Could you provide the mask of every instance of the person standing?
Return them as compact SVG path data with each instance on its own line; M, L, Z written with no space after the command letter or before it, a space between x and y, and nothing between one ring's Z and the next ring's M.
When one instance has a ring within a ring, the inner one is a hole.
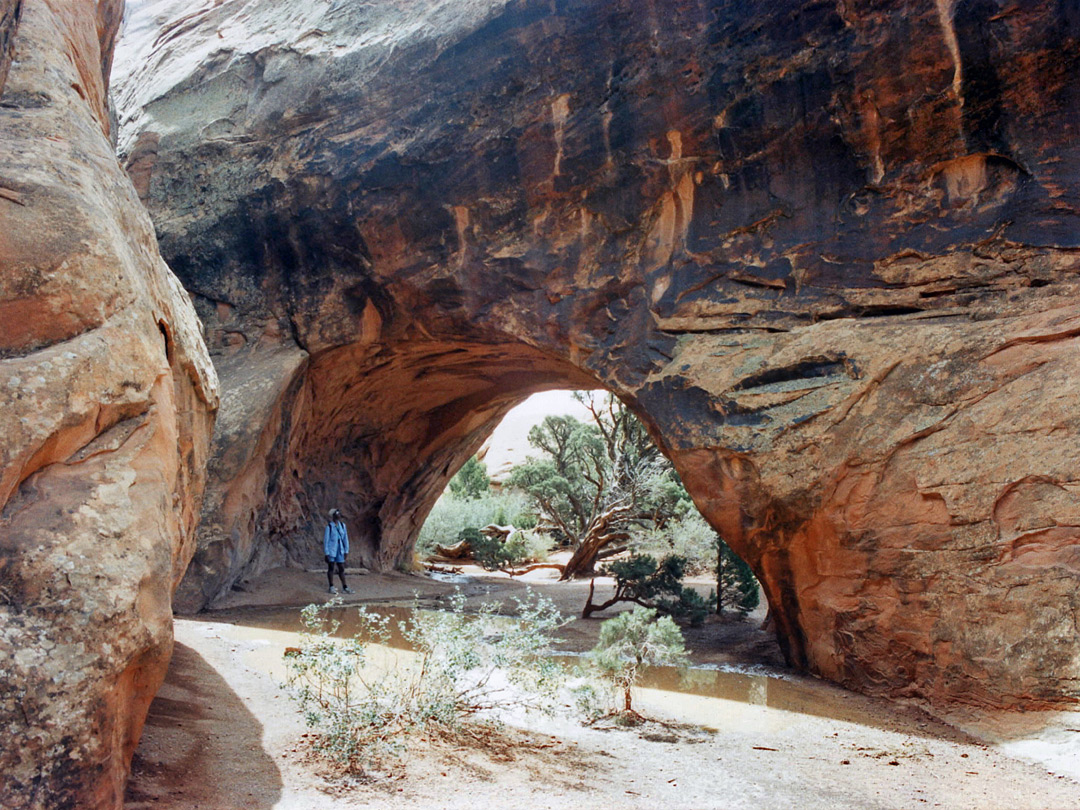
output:
M344 592L351 595L354 591L346 585L344 565L345 559L349 551L348 533L339 509L335 508L329 512L329 521L324 532L324 555L328 566L327 573L330 594L336 594L338 590L334 587L333 578L335 566Z

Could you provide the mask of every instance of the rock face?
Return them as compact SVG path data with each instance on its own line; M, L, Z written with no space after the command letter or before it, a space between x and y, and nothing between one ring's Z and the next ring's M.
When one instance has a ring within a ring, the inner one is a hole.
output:
M1080 18L1072 3L995 0L849 2L677 0L434 0L370 4L248 0L200 6L157 0L133 11L117 62L122 154L157 227L163 253L196 300L226 392L195 562L181 589L185 608L204 606L245 573L272 560L318 558L316 538L328 507L341 506L369 566L406 565L417 529L448 477L515 401L545 387L608 387L635 409L678 468L701 510L759 573L790 660L858 690L1003 706L1036 706L1080 697L1080 501L1077 496L1080 356L1078 169Z
M10 66L11 59L14 52L14 39L21 10L21 0L1 0L0 5L0 92L2 92Z
M163 678L172 647L171 595L191 556L216 398L216 380L190 300L159 256L151 224L112 149L105 82L122 3L24 0L20 16L11 12L18 4L0 3L0 62L15 47L0 103L0 596L0 804L4 808L119 807L131 756L150 702Z

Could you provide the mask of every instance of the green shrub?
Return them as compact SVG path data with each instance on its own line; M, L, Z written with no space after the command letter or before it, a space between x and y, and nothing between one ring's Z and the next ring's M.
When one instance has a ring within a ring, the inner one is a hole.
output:
M341 604L339 599L302 610L304 628L299 649L286 657L286 689L315 733L314 749L346 770L360 773L398 757L406 750L410 733L434 726L453 733L469 718L485 717L492 721L494 708L515 706L551 712L557 704L558 691L565 679L564 667L547 656L553 633L563 621L550 601L540 597L518 600L516 618L498 617L498 605L484 604L477 615L465 614L465 597L458 593L452 599L449 611L421 611L414 608L409 619L399 625L403 636L416 651L416 660L394 665L371 655L370 644L385 644L389 637L388 619L359 608L359 631L350 638L334 638L340 624L328 615Z
M590 660L608 682L615 693L623 696L623 712L633 713L631 691L644 669L650 666L663 665L684 666L688 659L681 631L669 616L657 618L657 610L638 606L602 623L597 645L590 653Z
M634 554L627 558L611 562L604 567L603 573L616 579L616 591L614 597L599 605L593 605L591 592L583 613L586 618L593 612L605 609L619 602L630 601L645 607L658 610L675 618L695 625L703 622L709 610L703 598L693 589L682 584L686 563L685 559L677 555L668 555L658 561L650 555Z
M299 651L286 656L287 690L300 709L308 726L319 731L313 742L314 750L351 771L362 772L365 767L401 751L400 733L412 724L408 702L387 690L384 680L362 677L368 662L368 643L385 643L389 636L388 620L361 607L358 611L358 631L353 638L334 638L341 623L327 615L329 610L340 606L342 600L336 599L323 605L309 605L301 611L303 626Z
M434 554L436 545L450 546L456 542L462 529L469 527L478 528L493 523L504 525L506 516L516 516L527 512L527 497L517 492L490 492L476 499L460 499L444 494L433 507L418 536L416 552L421 558ZM516 526L527 527L515 517L511 523Z
M759 585L749 565L734 553L698 512L692 510L680 518L667 523L663 529L654 529L634 537L632 547L635 553L659 556L670 553L685 559L685 572L689 575L716 574L719 565L718 587L720 594L719 604L744 615L754 609L759 603ZM717 605L715 590L710 604Z
M420 694L428 696L419 708L419 713L456 729L466 717L491 712L498 707L516 706L551 713L557 705L558 691L567 676L564 667L549 656L554 634L564 621L551 600L531 593L523 599L514 598L516 608L514 617L500 616L498 603L483 603L474 616L464 612L465 597L458 591L451 599L450 610L421 612L414 609L412 619L402 625L403 636L422 657L418 679Z
M733 608L737 612L744 616L758 606L760 598L759 584L750 567L744 560L733 552L721 539L717 554L721 572L717 578L721 596L717 601L720 606Z
M552 544L551 538L545 534L529 530L519 529L510 534L505 544L512 565L519 565L527 563L540 562L546 560L550 552Z
M546 536L536 532L519 530L513 530L505 541L497 537L489 537L477 531L478 538L474 539L470 536L470 543L475 561L487 570L497 570L515 567L527 563L545 560L550 550L551 541Z
M534 512L528 511L520 511L513 514L509 521L510 524L521 529L528 530L534 530L537 526L539 521L537 516ZM548 543L549 549L552 542L550 538L544 541Z
M658 557L668 554L673 554L684 558L686 574L691 575L710 573L715 570L717 533L695 509L691 509L687 513L666 523L662 529L652 529L635 535L632 544L633 551Z

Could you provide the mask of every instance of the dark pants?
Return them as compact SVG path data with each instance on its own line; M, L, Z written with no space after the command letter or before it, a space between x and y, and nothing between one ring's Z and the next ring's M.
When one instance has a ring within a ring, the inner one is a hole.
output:
M344 562L336 562L328 560L328 565L327 574L329 586L333 587L333 577L335 565L343 590L346 586Z

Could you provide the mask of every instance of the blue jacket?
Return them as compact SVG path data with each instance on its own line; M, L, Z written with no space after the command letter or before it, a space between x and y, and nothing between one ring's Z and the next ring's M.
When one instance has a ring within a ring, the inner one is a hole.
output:
M344 562L346 556L349 552L349 544L346 526L342 521L328 523L324 532L324 555L336 562Z

